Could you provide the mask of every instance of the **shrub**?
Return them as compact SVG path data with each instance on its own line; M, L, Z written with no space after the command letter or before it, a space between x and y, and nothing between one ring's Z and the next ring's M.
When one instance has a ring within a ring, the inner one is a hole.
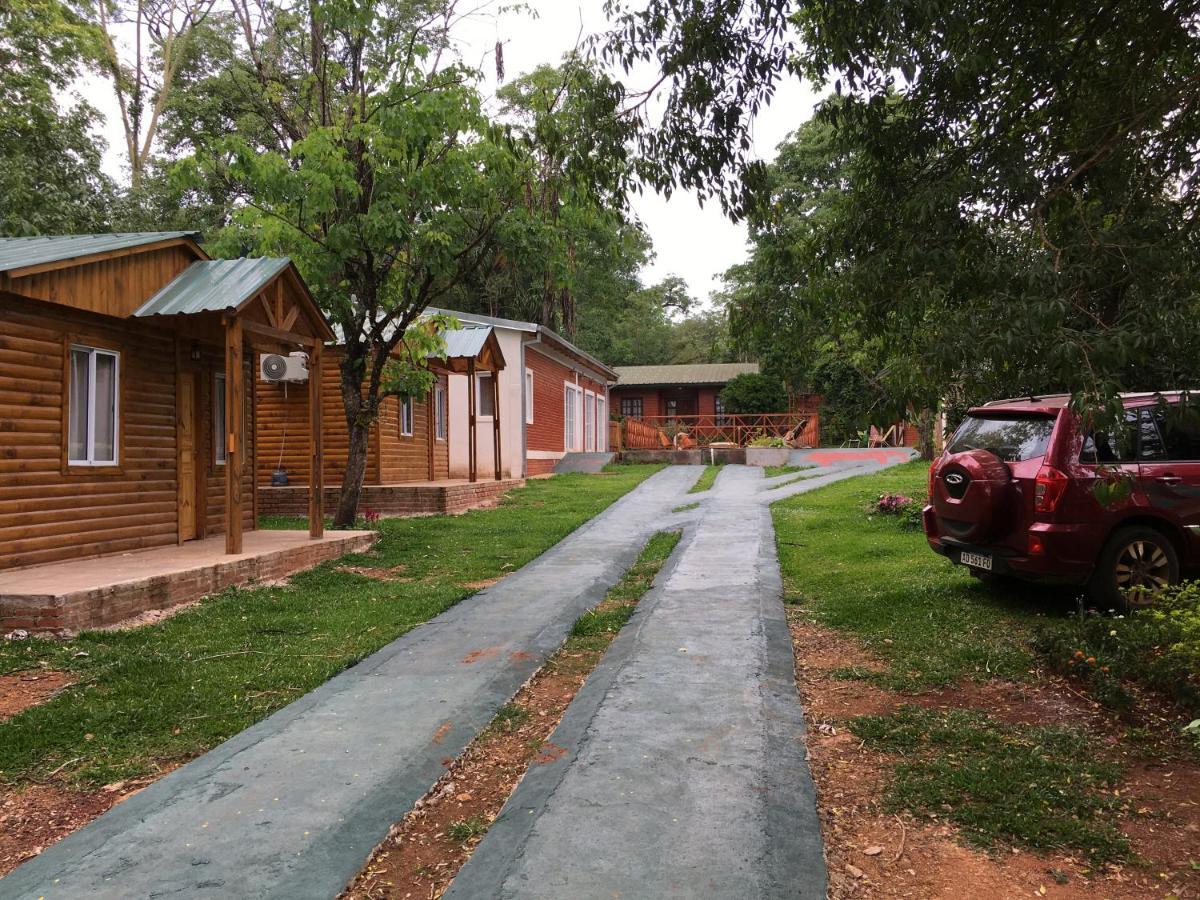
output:
M920 530L923 526L923 512L924 500L901 494L885 493L871 503L871 511L877 514L896 518L905 530Z
M788 404L787 391L782 381L774 376L758 373L748 373L737 376L729 381L720 393L720 398L725 411L732 414L757 414L786 412Z
M1085 679L1097 701L1116 710L1125 710L1133 703L1129 685L1139 685L1167 695L1193 713L1200 712L1200 583L1190 582L1162 592L1152 608L1124 617L1112 617L1091 612L1073 618L1067 625L1046 629L1038 638L1036 646L1054 669Z
M760 448L784 448L788 446L782 437L775 437L766 435L762 435L751 440L748 444L749 447Z

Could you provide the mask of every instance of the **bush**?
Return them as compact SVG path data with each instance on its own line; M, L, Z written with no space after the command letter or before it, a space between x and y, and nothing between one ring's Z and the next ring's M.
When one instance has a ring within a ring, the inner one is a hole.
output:
M747 373L737 376L729 381L720 393L720 398L724 411L733 414L754 414L786 412L788 404L787 391L782 381L776 377L764 374Z
M923 512L924 500L897 493L885 493L871 503L871 512L877 514L896 518L905 530L921 530L923 526Z
M764 435L752 439L748 444L749 447L758 448L785 448L788 446L783 438Z
M1035 646L1058 671L1075 675L1087 681L1096 700L1111 708L1124 711L1133 703L1129 685L1138 685L1166 695L1194 714L1200 713L1200 583L1190 582L1165 591L1157 598L1153 607L1126 617L1112 617L1090 613L1074 618L1067 626L1048 629L1039 636Z

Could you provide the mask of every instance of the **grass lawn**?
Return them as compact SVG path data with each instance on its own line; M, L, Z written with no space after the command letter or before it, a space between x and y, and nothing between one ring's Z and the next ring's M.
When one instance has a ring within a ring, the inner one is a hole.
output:
M785 465L764 466L764 478L770 478L789 474L798 473L813 468L813 466Z
M831 672L834 678L861 679L916 700L925 692L966 682L996 679L1036 684L1046 673L1046 661L1035 648L1050 634L1068 634L1074 627L1072 592L1018 585L1003 591L983 584L929 549L921 532L905 528L895 517L869 513L870 502L885 492L923 497L928 467L915 461L874 475L851 479L780 502L772 508L787 601L816 623L853 637L884 664L879 672L849 667ZM899 754L886 806L955 823L969 841L989 848L1004 843L1075 852L1096 862L1126 859L1129 846L1114 825L1110 790L1120 772L1120 752L1081 728L1011 724L990 718L988 709L930 710L897 698L898 705L887 714L859 716L843 723L869 748Z
M705 467L703 472L695 484L689 489L689 493L698 493L708 491L713 485L720 471L720 466L712 465Z
M74 782L96 784L154 772L159 768L201 753L305 693L407 631L475 592L470 584L500 577L528 562L662 467L623 466L601 475L562 475L532 482L508 495L499 507L456 516L382 520L380 541L372 554L346 558L341 564L393 571L383 579L341 570L332 562L295 577L287 586L225 591L159 624L121 632L86 632L67 642L45 639L0 643L0 673L43 667L68 671L78 682L50 701L0 724L0 782L15 784L47 778L51 773Z

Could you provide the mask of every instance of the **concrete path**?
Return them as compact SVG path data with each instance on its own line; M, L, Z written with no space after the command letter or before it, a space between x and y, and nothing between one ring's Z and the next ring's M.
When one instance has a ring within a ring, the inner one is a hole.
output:
M334 897L355 876L375 846L444 771L442 760L455 757L564 639L575 619L599 600L633 562L648 536L658 529L700 473L700 467L674 467L657 474L532 563L396 641L304 697L131 798L0 880L0 898L276 897L293 899Z
M765 481L760 469L727 465L655 585L574 701L550 741L565 751L560 760L531 769L446 895L455 898L612 898L616 897L823 898L826 892L826 876L813 788L805 756L803 718L794 681L791 643L781 600L781 586L769 502L880 467L881 463L867 457L834 460L813 478L777 487L790 476Z

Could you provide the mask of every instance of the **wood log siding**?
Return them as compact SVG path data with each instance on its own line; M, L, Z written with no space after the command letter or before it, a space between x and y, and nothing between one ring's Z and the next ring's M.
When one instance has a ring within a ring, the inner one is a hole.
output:
M281 459L291 485L308 485L309 479L308 398L306 384L275 384L258 380L258 355L253 359L254 369L258 451L256 469L258 485L268 485ZM365 484L386 484L429 480L427 432L429 409L424 399L415 402L413 436L399 436L399 400L388 397L383 403L379 419L371 431ZM340 387L340 350L326 347L321 363L324 472L326 485L340 485L344 474L349 441ZM434 453L435 478L449 478L448 441L436 441Z
M159 323L111 319L0 292L0 569L176 544L178 537L176 385L180 353L174 332ZM72 342L120 352L119 465L93 469L64 465L65 362ZM197 437L206 504L201 520L208 535L224 531L224 470L213 462L211 399L214 375L222 366L219 348L202 345L202 361L181 363L201 372ZM253 466L248 464L242 481L246 498L254 496ZM248 504L243 516L244 528L254 528L253 504ZM248 429L247 452L254 453ZM252 415L252 398L247 399L248 415Z
M78 266L72 266L16 278L0 275L0 289L9 289L14 293L123 319L129 316L160 289L176 277L198 257L191 247L182 241L172 246L122 255Z

